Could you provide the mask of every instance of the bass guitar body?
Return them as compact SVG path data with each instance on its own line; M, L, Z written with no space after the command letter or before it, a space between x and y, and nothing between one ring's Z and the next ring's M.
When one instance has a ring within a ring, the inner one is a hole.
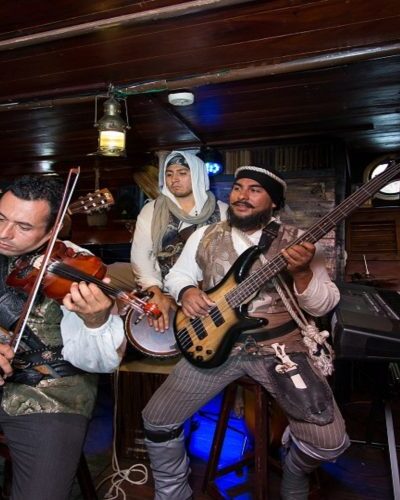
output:
M259 318L251 318L246 315L247 309L246 305L242 304L235 308L234 301L230 297L229 291L235 289L238 283L244 280L252 264L261 252L258 246L250 248L240 256L222 281L215 287L206 293L216 303L206 317L191 319L186 317L180 308L176 313L174 321L174 327L176 343L184 357L193 365L203 368L213 368L219 366L227 359L232 348L238 337L242 332L259 328L265 325L266 320Z

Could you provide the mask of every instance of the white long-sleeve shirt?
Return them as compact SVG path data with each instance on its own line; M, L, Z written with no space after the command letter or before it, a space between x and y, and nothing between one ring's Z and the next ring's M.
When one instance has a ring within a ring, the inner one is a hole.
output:
M323 263L324 259L322 250L317 246L317 251L310 265L313 273L313 276L307 288L300 294L295 290L295 295L301 308L313 316L322 316L332 310L338 302L340 298L339 290L331 280ZM165 278L165 287L172 296L177 300L180 292L184 287L191 286L198 286L198 282L202 281L203 274L196 261L196 255L199 243L202 238L206 228L202 227L197 230L189 237L181 254L177 261ZM233 229L232 234L233 247L239 256L252 245L257 245L260 239L261 234L261 230L255 232L247 236L250 241L246 242L243 238L240 238L237 232Z
M106 373L111 372L117 369L122 359L122 353L125 343L124 328L122 320L118 315L111 315L105 324L97 328L88 328L79 316L62 306L63 317L60 326L64 346L62 352L64 359L68 361L75 366L85 371L93 373Z
M131 251L131 261L134 273L137 279L137 283L144 289L157 285L160 289L164 288L160 269L156 258L153 253L153 244L151 234L151 227L154 211L155 200L145 204L137 218ZM227 203L217 201L221 215L221 220L226 220ZM180 230L190 226L191 224L181 222ZM194 210L188 215L195 215Z
M125 343L124 326L121 318L116 315L111 315L106 322L101 327L95 328L88 328L77 314L68 310L63 306L61 306L63 317L60 325L63 342L63 348L62 352L64 359L68 361L75 366L85 371L95 373L104 373L111 372L117 369L121 361ZM80 251L89 252L68 241L64 241L66 246L74 248L75 251Z

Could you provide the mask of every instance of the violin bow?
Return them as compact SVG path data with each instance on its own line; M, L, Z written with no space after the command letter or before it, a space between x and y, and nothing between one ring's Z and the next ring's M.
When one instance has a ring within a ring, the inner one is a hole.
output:
M15 353L18 348L29 318L35 300L45 273L59 232L61 230L64 217L67 211L78 179L80 174L80 167L70 168L64 190L62 199L51 234L46 251L40 264L40 267L33 286L28 297L15 328L11 335L11 339L9 345L14 348Z

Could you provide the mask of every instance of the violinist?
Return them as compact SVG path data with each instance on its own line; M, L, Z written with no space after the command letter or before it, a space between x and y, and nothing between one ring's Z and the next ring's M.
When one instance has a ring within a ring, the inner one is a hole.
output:
M119 316L111 315L112 301L95 283L72 282L69 291L60 303L46 296L40 291L36 298L16 353L7 343L0 344L1 393L0 426L7 440L13 461L12 500L63 500L68 498L79 460L89 420L95 401L97 387L96 372L113 372L118 367L124 348L123 324ZM43 253L51 234L63 194L63 186L57 179L40 177L23 177L9 186L0 200L0 325L4 331L11 331L19 317L26 299L26 293L6 285L6 280L21 258L34 260ZM63 242L76 249L80 249L69 242Z

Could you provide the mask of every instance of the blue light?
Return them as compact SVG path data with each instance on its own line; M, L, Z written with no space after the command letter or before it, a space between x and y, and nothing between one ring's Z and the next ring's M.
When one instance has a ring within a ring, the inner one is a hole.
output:
M205 164L209 176L214 176L223 173L224 167L224 159L222 154L217 150L213 148L207 146L203 146L200 151L197 155Z
M189 452L191 456L206 461L208 460L217 421L219 417L222 395L219 394L196 413L189 424L191 431L188 437L189 445ZM252 440L248 432L244 418L237 418L232 415L229 420L219 463L219 469L234 463L241 459L246 452L252 449ZM235 472L229 473L217 478L216 483L220 491L225 495L230 488L247 482L249 475L248 467L244 466L240 475ZM235 500L251 500L250 493L245 492L241 495L235 497Z
M211 176L220 174L223 170L223 166L221 163L215 162L206 162L205 164L209 175Z

